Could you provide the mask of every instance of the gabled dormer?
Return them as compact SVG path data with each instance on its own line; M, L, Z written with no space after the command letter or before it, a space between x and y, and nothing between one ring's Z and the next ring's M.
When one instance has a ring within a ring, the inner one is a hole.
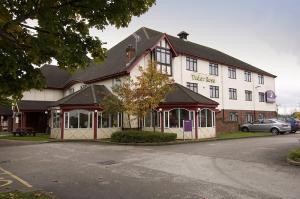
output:
M172 60L177 54L171 44L168 40L165 34L152 49L151 52L151 60L156 62L157 63L157 67L161 72L170 76L172 76L173 72L172 64Z

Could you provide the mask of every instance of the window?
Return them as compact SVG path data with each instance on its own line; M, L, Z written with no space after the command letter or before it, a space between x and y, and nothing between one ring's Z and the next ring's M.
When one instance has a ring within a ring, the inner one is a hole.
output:
M246 113L246 121L245 122L249 123L253 122L253 114L251 113Z
M210 75L214 75L218 76L218 64L213 63L209 63L209 73Z
M259 113L258 116L259 121L260 120L264 120L265 119L265 115L263 113Z
M211 109L202 109L199 113L198 115L199 123L198 122L199 127L214 127L215 125L215 112L210 110Z
M219 87L217 86L210 86L210 97L213 98L219 98Z
M102 113L102 112L98 114L98 128L120 128L122 125L122 114L120 113L115 113L111 114L107 113Z
M251 82L251 72L249 72L245 71L244 73L245 77L245 81L250 82Z
M196 83L187 82L187 88L188 88L193 91L197 93L198 93L198 84Z
M238 121L238 113L236 112L230 112L229 115L229 121Z
M188 70L197 72L197 59L189 58L191 57L186 57L186 69Z
M245 91L245 100L248 101L252 101L252 91L246 90Z
M264 76L262 75L258 75L258 84L264 84Z
M160 70L162 74L172 75L171 55L171 53L169 49L161 48L162 47L157 47L155 51L155 56L157 64L158 70Z
M192 120L192 124L194 121L194 113L193 111L189 111L185 109L172 109L171 111L167 112L165 112L165 120L167 120L168 122L165 121L165 127L176 128L182 128L183 126L183 121L186 120Z
M52 113L52 128L60 128L60 117L61 115L59 110L54 110Z
M179 128L179 109L174 109L170 111L169 112L169 127L172 128Z
M236 68L233 68L229 67L228 70L228 77L232 79L236 79Z
M233 100L237 100L237 89L231 88L229 88L229 99Z
M84 84L80 86L80 89L83 89L87 87L87 86L88 85Z
M259 92L259 102L265 102L265 93L263 92Z
M74 88L70 88L69 90L68 88L68 93L71 94L75 92Z
M149 111L145 114L147 115L144 117L144 125L142 126L147 127L152 127L152 113L153 112Z
M88 111L84 110L72 110L74 111L66 112L65 113L65 128L92 128L92 126L93 112Z

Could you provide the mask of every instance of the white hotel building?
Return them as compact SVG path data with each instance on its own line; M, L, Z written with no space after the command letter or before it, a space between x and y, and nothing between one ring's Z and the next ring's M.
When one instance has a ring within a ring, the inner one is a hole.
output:
M46 65L41 68L47 82L47 86L43 91L33 90L24 93L24 97L19 103L20 111L13 120L13 129L30 127L40 132L45 130L49 124L51 128L51 137L59 139L98 139L110 137L111 133L127 126L127 118L121 114L113 115L102 113L101 102L105 96L111 92L112 85L122 83L126 77L131 76L134 80L139 74L138 66L146 67L149 61L156 61L161 72L168 74L175 82L173 91L167 94L166 98L155 111L155 117L146 117L144 121L144 129L150 128L154 125L163 132L174 132L178 134L178 138L182 138L182 130L183 120L193 120L193 131L187 137L196 139L214 137L217 132L237 130L239 124L259 119L276 117L275 88L275 80L276 76L214 49L191 42L187 40L188 33L182 32L176 37L167 34L143 27L119 43L108 51L107 59L101 64L91 63L87 69L78 71L73 74L69 74L56 66ZM5 119L7 124L10 117L8 113L2 113L0 108L1 124Z

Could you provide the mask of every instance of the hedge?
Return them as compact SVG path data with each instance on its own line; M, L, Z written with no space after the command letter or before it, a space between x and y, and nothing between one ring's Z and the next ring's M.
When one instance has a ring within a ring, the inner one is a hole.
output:
M148 132L150 131L120 131L113 133L111 136L111 140L112 142L127 143L147 143L166 142L175 141L177 137L177 134L173 133L150 132Z

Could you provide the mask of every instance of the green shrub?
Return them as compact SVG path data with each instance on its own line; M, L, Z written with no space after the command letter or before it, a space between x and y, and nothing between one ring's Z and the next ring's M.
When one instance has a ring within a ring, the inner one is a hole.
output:
M162 142L166 142L175 141L177 137L177 134L173 133L162 133L158 132L140 131L118 131L120 132L116 132L111 135L111 140L112 142L127 143L149 143Z
M295 161L299 161L300 163L300 147L299 149L293 150L289 152L288 157L290 159Z

